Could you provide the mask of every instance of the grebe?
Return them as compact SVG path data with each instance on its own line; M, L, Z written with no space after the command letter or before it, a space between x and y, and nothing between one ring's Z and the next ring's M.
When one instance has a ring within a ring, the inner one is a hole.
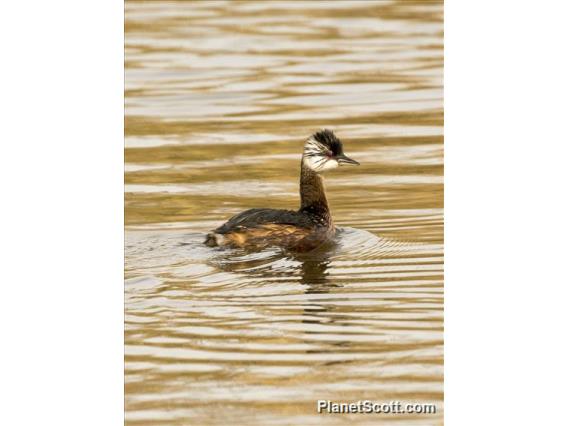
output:
M205 243L210 246L224 246L261 248L269 246L278 246L296 251L309 251L329 240L335 235L335 229L325 194L321 173L344 164L360 165L359 163L344 154L342 143L331 130L324 129L310 136L305 144L301 162L300 189L301 203L299 211L268 209L253 209L247 210L231 218L224 224L207 235Z

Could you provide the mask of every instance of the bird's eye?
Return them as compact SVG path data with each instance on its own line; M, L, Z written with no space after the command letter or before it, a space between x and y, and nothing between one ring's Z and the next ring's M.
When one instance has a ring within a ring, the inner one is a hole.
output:
M334 154L330 151L326 151L325 154L327 157L331 158L333 155Z

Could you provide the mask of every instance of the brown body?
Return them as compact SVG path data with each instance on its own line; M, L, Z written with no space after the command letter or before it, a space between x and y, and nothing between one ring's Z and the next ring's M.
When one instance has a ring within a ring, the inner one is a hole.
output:
M310 229L297 227L293 225L273 224L268 224L253 228L248 228L228 233L224 235L225 239L223 245L237 247L262 248L272 246L278 246L300 252L309 251L321 245L335 236L335 228L320 228Z

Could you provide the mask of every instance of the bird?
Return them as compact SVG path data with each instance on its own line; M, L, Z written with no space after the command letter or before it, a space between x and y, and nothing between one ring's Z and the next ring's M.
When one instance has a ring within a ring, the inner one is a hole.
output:
M299 252L308 252L335 238L336 231L324 189L323 173L344 165L361 165L344 154L342 141L330 129L323 129L311 135L305 142L301 159L300 176L300 206L298 210L288 210L265 208L255 208L244 211L232 217L224 224L207 234L204 243L209 246L260 249L273 246Z

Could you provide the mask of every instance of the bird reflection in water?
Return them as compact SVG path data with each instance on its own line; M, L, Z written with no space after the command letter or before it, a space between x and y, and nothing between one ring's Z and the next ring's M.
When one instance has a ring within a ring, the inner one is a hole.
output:
M344 286L331 277L330 273L333 267L333 257L338 247L334 244L329 244L308 253L299 253L283 252L279 250L253 253L242 250L232 250L225 252L214 262L215 266L226 272L240 273L252 278L293 281L298 282L302 285L305 297L301 303L302 307L300 324L304 324L302 341L314 349L307 349L305 353L310 354L339 353L344 352L351 346L351 342L343 337L342 332L334 331L336 339L330 340L318 338L322 333L328 332L321 328L332 325L336 327L349 327L349 317L341 314L341 307L334 303L330 303L330 297L321 297L339 289ZM337 364L338 360L322 363L326 365ZM337 302L337 298L333 297L333 302Z
M305 294L311 296L307 298L303 313L301 322L306 325L304 332L304 343L317 348L305 350L307 354L342 353L350 346L350 341L340 337L340 333L335 332L340 339L332 341L323 341L312 337L323 333L317 326L323 325L348 326L349 317L338 312L338 307L329 303L327 298L323 299L316 296L331 293L344 286L331 279L330 272L332 262L331 255L335 252L329 248L305 255L295 255L296 260L301 262L301 276L300 281L305 287ZM345 361L329 361L321 364L328 365L341 363Z

